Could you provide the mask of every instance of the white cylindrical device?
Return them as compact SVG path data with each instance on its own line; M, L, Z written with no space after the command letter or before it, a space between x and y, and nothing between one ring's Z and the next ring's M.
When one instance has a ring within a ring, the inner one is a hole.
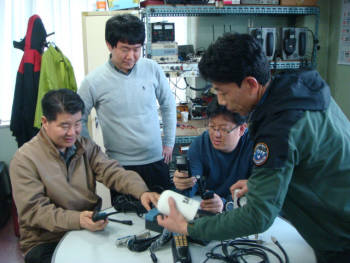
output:
M159 200L157 208L162 214L169 215L170 211L168 201L169 197L171 197L175 200L176 206L180 213L184 216L187 221L193 220L200 206L200 202L170 190L166 190L161 193Z
M234 208L242 207L242 206L246 205L247 201L246 197L245 196L241 196L239 199L237 196L238 192L242 191L240 190L242 189L236 189L234 192L234 201L233 199L234 204Z

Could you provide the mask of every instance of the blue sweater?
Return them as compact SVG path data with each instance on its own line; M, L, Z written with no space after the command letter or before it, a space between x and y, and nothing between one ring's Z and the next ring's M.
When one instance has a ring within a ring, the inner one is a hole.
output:
M247 131L245 133L241 138L236 148L232 152L227 153L214 149L209 137L208 131L205 131L202 135L198 136L192 143L188 153L188 157L191 171L193 176L197 175L204 176L206 180L206 190L212 190L223 199L230 199L231 195L229 189L232 184L241 179L247 179L249 176L252 163L252 155L253 143L250 139L249 135ZM198 183L188 192L189 196L195 195L198 189Z

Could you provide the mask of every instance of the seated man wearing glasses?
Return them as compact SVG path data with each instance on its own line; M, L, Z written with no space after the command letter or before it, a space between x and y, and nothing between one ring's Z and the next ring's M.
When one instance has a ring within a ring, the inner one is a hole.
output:
M221 212L225 209L225 204L231 195L229 188L239 180L246 180L250 173L250 168L252 164L252 156L253 142L250 140L245 119L237 113L233 113L227 110L224 106L220 106L215 98L208 106L207 114L209 119L208 131L206 131L192 142L188 153L189 167L192 177L189 177L186 172L175 171L174 176L174 183L176 188L191 197L196 194L200 190L210 190L214 191L214 195L212 199L202 200L201 205L201 209L216 213ZM201 179L197 181L196 177Z

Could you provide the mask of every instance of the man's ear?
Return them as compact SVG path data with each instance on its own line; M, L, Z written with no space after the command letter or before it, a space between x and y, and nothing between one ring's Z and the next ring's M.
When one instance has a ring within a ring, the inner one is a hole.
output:
M250 95L254 95L258 93L259 92L259 88L260 86L257 80L255 80L257 79L251 76L248 76L243 79L243 83L244 81L245 85L247 85L249 89Z
M245 124L240 125L239 130L239 135L242 136L243 136L247 127L247 123L243 123Z
M46 130L48 123L48 121L46 117L44 116L42 116L41 119L42 127L46 128L44 129Z

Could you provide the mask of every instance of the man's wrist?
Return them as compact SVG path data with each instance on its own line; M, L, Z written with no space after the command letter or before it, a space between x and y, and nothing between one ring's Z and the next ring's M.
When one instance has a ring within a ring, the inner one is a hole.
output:
M225 198L221 197L222 204L222 208L221 212L225 211L226 209L225 210L226 206L225 206L227 201L226 200Z
M184 226L183 233L188 236L188 229L187 231L188 226L188 222L185 222Z

